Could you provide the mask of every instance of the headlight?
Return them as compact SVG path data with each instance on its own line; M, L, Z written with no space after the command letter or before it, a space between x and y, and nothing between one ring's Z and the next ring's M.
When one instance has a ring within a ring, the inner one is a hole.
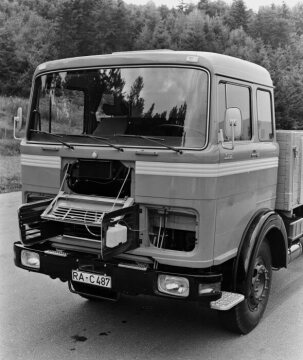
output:
M21 253L21 262L24 266L36 269L39 269L40 267L40 258L39 254L31 251L26 250L22 250Z
M189 295L189 282L187 278L175 276L165 275L159 275L158 278L158 290L163 293L181 297L188 297Z

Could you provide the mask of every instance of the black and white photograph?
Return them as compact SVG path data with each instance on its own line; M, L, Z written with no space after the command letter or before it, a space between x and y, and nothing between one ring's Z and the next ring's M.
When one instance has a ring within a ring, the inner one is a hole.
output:
M297 0L0 0L0 360L303 360L303 1Z

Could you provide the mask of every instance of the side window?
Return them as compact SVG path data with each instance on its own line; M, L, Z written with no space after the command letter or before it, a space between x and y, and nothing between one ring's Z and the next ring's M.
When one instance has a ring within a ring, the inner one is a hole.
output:
M226 109L235 107L239 109L241 113L242 121L242 131L241 135L237 140L250 140L252 135L251 126L251 110L250 91L248 87L237 85L225 83L220 83L219 86L219 118L219 128L224 131L224 125L225 115Z
M258 131L259 141L271 141L273 138L273 123L272 108L271 93L267 91L263 90L257 90L257 101Z

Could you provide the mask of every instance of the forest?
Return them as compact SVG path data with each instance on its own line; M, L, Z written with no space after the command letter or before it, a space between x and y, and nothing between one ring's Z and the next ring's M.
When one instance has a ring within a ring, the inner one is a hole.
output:
M162 49L207 51L225 54L248 60L263 66L270 72L275 86L276 127L286 129L303 129L303 2L290 9L284 2L281 6L273 5L259 8L257 12L248 9L243 0L234 0L230 6L222 0L201 0L195 5L181 0L176 8L169 9L165 6L156 7L153 1L141 6L127 4L120 0L0 0L0 95L28 97L33 73L37 65L43 62L55 59L96 54L104 54L119 51Z

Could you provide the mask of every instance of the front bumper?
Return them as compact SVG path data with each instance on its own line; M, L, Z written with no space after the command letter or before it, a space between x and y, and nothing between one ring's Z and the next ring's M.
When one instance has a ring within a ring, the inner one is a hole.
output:
M64 281L72 281L72 270L79 270L97 274L110 276L112 280L112 291L119 293L123 293L133 295L141 294L162 296L184 300L208 302L216 300L221 297L221 291L216 291L206 294L199 294L199 284L209 284L221 282L223 276L218 273L209 273L201 274L187 273L184 271L172 272L153 269L152 265L133 263L114 258L108 261L102 261L96 255L86 254L75 252L61 252L51 251L46 245L26 246L17 241L14 245L14 251L15 257L14 261L16 266L27 270L48 275L52 278L58 278ZM185 298L162 293L158 291L157 280L159 274L187 277L190 287L189 296ZM21 262L21 254L22 250L28 250L39 254L40 260L40 265L39 269L35 269L25 266ZM93 285L89 285L85 287L88 288L97 288Z

